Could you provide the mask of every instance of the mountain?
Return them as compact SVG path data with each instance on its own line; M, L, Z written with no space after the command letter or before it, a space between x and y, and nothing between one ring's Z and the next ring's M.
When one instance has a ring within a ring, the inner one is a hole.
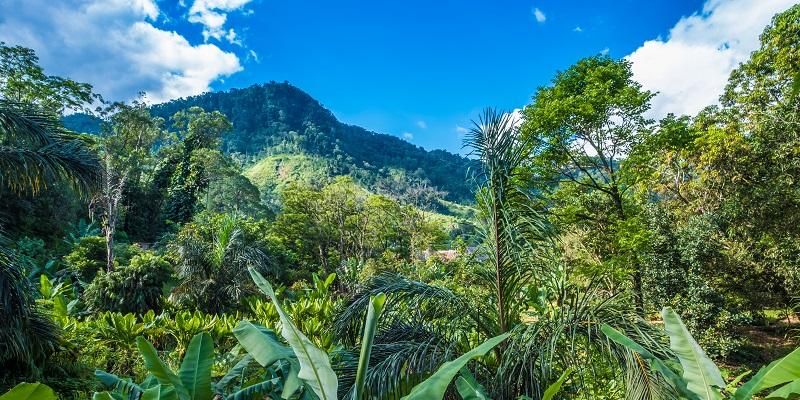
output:
M217 110L225 114L233 124L233 130L223 138L223 150L229 153L240 153L249 164L245 174L261 189L278 190L288 182L297 180L312 183L339 175L350 175L363 186L373 191L386 191L415 182L427 182L444 193L444 199L460 203L470 203L473 199L471 180L466 179L471 160L442 150L428 151L391 135L377 133L338 121L333 114L307 93L288 83L269 82L242 89L207 93L152 106L152 114L168 119L177 111L197 105L208 111ZM83 117L76 115L65 117L66 127L83 131L92 124Z

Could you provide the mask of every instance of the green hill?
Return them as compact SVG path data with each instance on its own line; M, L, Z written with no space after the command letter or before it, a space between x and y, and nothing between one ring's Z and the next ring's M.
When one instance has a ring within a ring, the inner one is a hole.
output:
M322 183L335 176L350 175L361 185L375 193L406 186L411 182L428 182L442 193L442 201L465 204L473 201L471 180L467 176L471 161L464 157L441 150L428 151L391 135L377 133L338 121L331 112L309 95L291 84L271 82L242 89L207 93L152 106L152 113L167 120L177 111L197 105L208 111L218 110L229 118L235 128L223 138L223 150L228 153L236 153L247 162L246 174L264 193L276 193L289 182ZM64 124L71 129L83 132L95 132L99 130L98 119L82 114L73 114L64 118Z
M230 153L242 153L252 164L246 173L259 187L272 189L282 186L289 180L313 181L317 179L342 175L350 175L363 186L373 191L394 186L396 181L429 181L431 185L446 193L443 199L461 203L471 202L473 198L470 180L466 178L470 161L466 158L441 150L428 151L391 135L380 134L338 121L331 112L305 92L287 83L270 83L240 89L209 93L153 106L153 114L167 118L179 110L198 105L207 110L218 110L228 116L235 129L224 138L223 149Z

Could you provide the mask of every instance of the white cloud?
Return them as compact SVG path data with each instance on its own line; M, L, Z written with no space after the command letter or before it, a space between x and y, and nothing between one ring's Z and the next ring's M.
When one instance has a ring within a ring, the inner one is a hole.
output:
M576 26L573 30L573 32L579 33L583 32L583 30L580 26Z
M544 23L546 20L546 15L538 8L534 8L533 13L533 14L535 18L538 23Z
M607 47L603 49L600 52L601 55L606 56L610 53L610 48Z
M512 122L515 127L519 127L522 123L524 117L522 113L522 109L518 108L517 108L506 114L511 116L511 118Z
M428 127L426 121L422 120L418 120L416 123L417 126L422 129L427 129Z
M468 133L469 131L469 129L459 125L458 124L455 128L455 132L460 135L464 135Z
M236 10L245 12L244 7L253 0L195 0L189 10L188 22L203 24L203 35L206 41L210 38L218 40L226 39L228 42L241 45L233 28L226 30L224 26L227 20L227 14Z
M92 84L97 92L111 100L128 100L136 97L138 92L146 91L150 101L160 101L197 94L210 90L210 83L241 70L239 58L233 53L224 51L212 44L194 45L178 33L157 28L154 24L161 16L158 6L153 0L73 0L57 2L46 0L5 0L0 2L0 38L9 43L33 48L40 57L41 63L48 73L60 75Z
M693 115L708 105L715 104L723 91L730 73L738 64L746 60L751 52L759 46L758 37L776 13L783 11L794 4L795 0L707 0L701 12L680 19L670 31L666 40L659 38L647 41L627 57L631 61L634 78L646 89L659 92L652 105L650 116L658 118L670 113Z
M410 141L414 138L413 134L409 132L403 132L402 136L405 140Z

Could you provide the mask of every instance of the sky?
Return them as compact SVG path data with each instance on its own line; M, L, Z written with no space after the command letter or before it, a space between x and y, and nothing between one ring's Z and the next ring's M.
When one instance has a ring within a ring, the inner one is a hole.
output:
M691 115L718 100L730 72L758 46L758 37L774 14L792 6L798 0L576 0L473 0L339 1L215 0L0 0L0 41L35 49L46 72L92 84L107 100L131 100L144 90L152 102L272 81L288 81L316 98L342 121L396 136L426 148L461 152L462 137L480 111L487 106L509 111L529 105L537 88L548 84L557 73L584 57L600 54L631 60L634 77L646 89L658 92L648 116L659 118L670 112Z

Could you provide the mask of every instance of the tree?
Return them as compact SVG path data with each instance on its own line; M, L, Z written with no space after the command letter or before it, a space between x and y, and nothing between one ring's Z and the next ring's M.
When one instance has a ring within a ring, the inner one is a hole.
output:
M198 152L204 149L218 149L220 138L233 127L225 116L218 111L208 112L199 107L192 107L178 112L172 117L173 127L178 130L177 135L180 140L178 147L170 154L173 158L168 161L175 169L171 171L164 212L167 219L173 222L180 223L189 221L197 210L198 196L208 188L209 181L200 158Z
M36 193L50 185L60 182L65 182L84 193L90 191L98 178L98 159L89 149L85 140L65 130L54 117L29 105L0 99L0 185L17 192L27 192Z
M276 255L270 245L264 241L266 228L263 223L229 214L204 214L199 214L196 221L182 226L175 239L169 246L177 261L175 270L179 281L173 292L172 296L180 305L213 313L219 313L241 307L244 297L255 292L246 268L251 267L279 279L283 273L280 255Z
M105 110L106 115L110 115L108 122L104 124L101 151L103 163L102 186L90 205L93 215L101 215L101 224L106 241L107 255L106 271L112 271L114 264L114 236L117 230L117 225L127 188L131 185L138 188L142 186L142 176L152 170L153 160L151 153L156 141L163 137L162 120L151 116L146 104L135 100L132 104L114 103Z
M548 382L556 381L560 370L574 368L583 375L579 382L590 379L601 383L603 369L620 370L631 398L660 398L668 389L652 370L621 346L612 345L600 335L600 326L605 323L645 339L657 354L666 351L659 343L656 332L634 313L624 296L603 294L596 286L585 287L570 284L555 253L549 226L534 208L533 194L528 185L527 159L532 146L520 133L511 115L488 110L476 124L466 142L480 162L480 185L477 196L480 245L473 260L472 273L465 277L472 285L470 295L460 295L444 288L391 274L378 275L363 285L336 320L336 331L346 345L356 342L371 297L384 292L388 298L372 351L371 368L365 379L370 390L399 397L406 393L404 389L431 373L434 366L469 348L469 343L496 336L499 332L510 332L509 342L494 349L494 356L485 359L477 371L492 385L486 389L498 398L541 397ZM544 298L534 302L541 292Z
M632 79L629 61L617 61L605 56L597 56L581 60L567 70L558 74L550 86L539 89L534 97L534 102L523 110L525 120L521 128L522 136L531 142L532 150L531 166L534 179L539 180L540 191L551 192L564 182L581 189L588 195L596 194L609 202L613 216L603 216L613 223L622 222L631 217L631 211L627 209L625 197L630 185L623 180L624 157L641 141L651 122L642 115L649 109L653 95ZM640 266L634 264L632 276L637 307L643 313L643 298ZM597 218L585 214L584 219Z
M62 114L65 109L77 111L86 110L86 106L99 96L93 94L91 85L56 76L46 75L44 71L38 64L38 58L33 50L20 46L8 46L0 40L0 98L13 102L34 105L52 114Z

